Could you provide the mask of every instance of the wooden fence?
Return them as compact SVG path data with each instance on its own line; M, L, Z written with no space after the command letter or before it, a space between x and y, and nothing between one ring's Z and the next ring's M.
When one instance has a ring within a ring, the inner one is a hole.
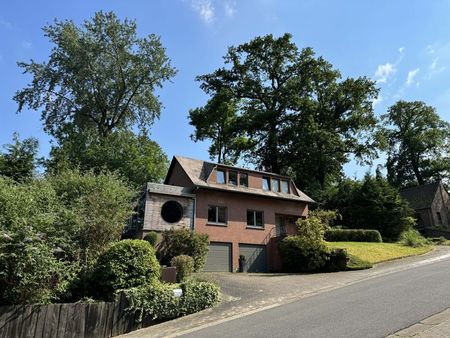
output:
M133 315L128 315L125 311L127 304L125 297L121 294L117 301L113 302L80 303L62 304L36 305L22 305L0 306L0 338L26 338L30 337L43 338L49 337L80 338L98 337L99 338L116 336L143 327L153 324L147 320L142 323L137 323Z

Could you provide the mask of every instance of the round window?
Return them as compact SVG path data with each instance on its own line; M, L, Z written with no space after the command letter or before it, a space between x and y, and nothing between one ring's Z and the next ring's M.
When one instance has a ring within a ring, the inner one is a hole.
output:
M183 208L181 204L179 202L171 200L164 203L161 210L161 215L164 220L169 223L175 223L180 221L183 215Z

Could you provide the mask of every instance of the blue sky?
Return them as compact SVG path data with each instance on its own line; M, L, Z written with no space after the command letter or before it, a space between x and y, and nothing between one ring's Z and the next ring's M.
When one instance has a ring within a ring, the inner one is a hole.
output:
M78 23L93 16L97 10L114 11L119 17L136 19L140 36L152 33L160 35L174 66L178 69L178 75L159 92L164 108L160 120L151 128L151 137L159 143L169 157L176 154L208 160L207 143L193 143L188 136L193 132L186 119L189 109L203 105L208 99L194 80L195 76L208 73L223 65L222 58L229 46L246 42L258 35L291 33L299 48L309 46L340 70L344 77L366 76L376 80L381 90L381 96L375 104L377 114L383 114L388 107L400 99L411 100L422 100L435 107L445 120L450 121L450 1L429 1L399 0L370 1L366 0L342 1L334 0L324 1L228 0L94 1L12 1L0 0L0 144L10 143L13 132L18 131L22 138L33 136L40 140L42 156L48 155L51 139L43 132L39 112L25 111L16 115L17 105L11 98L17 90L25 86L30 80L16 65L16 61L46 61L51 47L42 33L41 27L52 22L54 18L71 19ZM351 163L344 168L348 176L361 176L367 169Z

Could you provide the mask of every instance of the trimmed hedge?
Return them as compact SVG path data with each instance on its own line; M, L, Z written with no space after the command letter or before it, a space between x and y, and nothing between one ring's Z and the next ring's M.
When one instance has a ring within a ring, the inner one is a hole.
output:
M156 258L155 251L153 247L146 241L142 240L135 240L127 239L112 244L105 252L101 254L95 265L91 278L92 293L96 298L104 300L113 300L116 290L130 288L157 282L160 276L160 266Z
M326 231L324 236L326 241L333 242L382 242L382 238L380 232L377 230L355 229L331 229Z
M158 236L156 232L152 231L148 232L143 238L143 240L147 241L152 247L156 247L155 246L157 243Z
M178 255L180 256L175 256L171 261L171 265L172 267L176 267L176 276L177 282L180 282L184 280L191 275L194 271L194 261L192 257L185 255Z
M148 318L154 320L167 320L194 313L213 306L220 301L220 289L215 283L193 280L189 280L179 285L183 292L182 297L176 297L173 292L173 289L177 288L178 284L168 284L158 283L150 284L140 287L122 290L129 304L126 310L132 314L136 314L139 321Z

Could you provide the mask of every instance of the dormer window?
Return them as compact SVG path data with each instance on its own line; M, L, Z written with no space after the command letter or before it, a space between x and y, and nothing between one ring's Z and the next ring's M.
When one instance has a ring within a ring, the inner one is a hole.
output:
M236 187L238 183L237 178L238 175L236 171L229 171L228 174L228 184L232 185L236 185Z
M272 191L277 192L281 191L280 190L280 180L278 179L273 179L272 182Z
M263 190L268 191L270 190L270 178L268 177L263 177L262 180L262 186Z
M225 184L226 182L225 175L225 171L223 170L218 169L216 173L216 182L219 184Z
M285 193L289 193L289 185L288 181L284 180L281 180L281 192Z
M241 173L243 172L239 173L239 185L242 187L248 187L248 175L245 173Z

